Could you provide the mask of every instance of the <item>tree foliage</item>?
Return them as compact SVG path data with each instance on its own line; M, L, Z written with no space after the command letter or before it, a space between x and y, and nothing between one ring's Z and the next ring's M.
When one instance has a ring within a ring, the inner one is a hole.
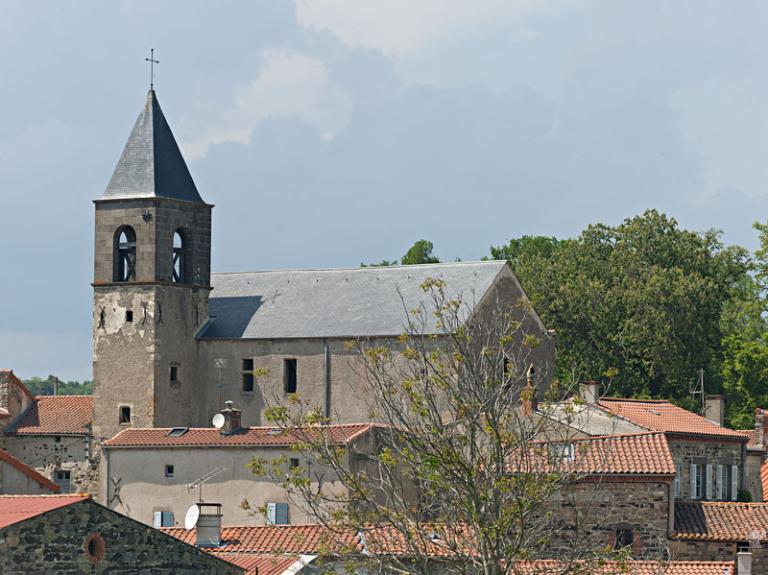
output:
M23 381L24 384L33 395L54 395L54 381L58 381L57 391L58 395L91 395L93 392L93 381L87 380L82 382L76 381L61 381L56 375L50 375L45 379L36 376Z
M720 391L722 383L723 314L728 309L736 322L737 311L728 307L735 293L744 284L749 268L748 254L741 248L724 246L717 231L698 233L681 229L675 220L652 209L615 227L602 224L591 225L575 239L560 241L550 238L522 238L500 248L491 248L494 256L509 259L547 327L555 329L559 356L558 368L561 375L574 371L582 378L613 379L612 393L630 396L647 396L671 398L683 403L688 400L690 387L700 368L705 370L709 392Z

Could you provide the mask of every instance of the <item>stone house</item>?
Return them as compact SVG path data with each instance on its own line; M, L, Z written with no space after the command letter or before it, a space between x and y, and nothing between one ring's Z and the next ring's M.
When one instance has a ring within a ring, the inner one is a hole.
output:
M370 410L356 353L347 347L349 340L372 340L394 346L403 332L410 310L424 308L424 333L439 336L440 330L421 285L428 277L445 282L448 298L461 298L468 318L493 316L498 310L511 311L525 333L539 341L526 359L536 365L539 390L545 391L552 371L553 343L507 263L498 261L351 269L274 271L211 274L211 205L202 200L156 98L151 89L103 196L95 201L95 242L93 318L94 434L99 443L127 428L205 427L222 407L222 399L233 398L242 409L245 425L264 425L263 414L266 402L281 403L296 394L318 408L336 424L370 420Z
M91 427L93 405L91 396L37 396L20 415L4 429L4 442L8 452L50 479L60 487L62 493L81 492L95 494L97 489L98 465L93 456L93 447Z
M740 490L745 490L759 480L759 471L747 466L747 444L750 438L747 433L726 428L719 422L715 422L663 400L612 398L600 397L595 389L596 383L588 382L582 386L582 400L572 409L562 408L554 413L563 423L573 427L576 432L588 435L604 434L610 428L609 433L621 433L634 431L656 431L665 433L675 464L675 499L736 501Z
M34 397L13 372L12 370L6 369L0 369L0 430L5 430L10 423L14 421L24 413L34 401Z
M0 496L0 572L4 575L26 575L32 573L55 573L59 575L79 575L83 573L103 573L124 574L151 573L155 575L241 575L245 570L216 556L204 552L175 538L105 508L86 495Z
M0 495L37 494L52 494L60 492L60 487L47 478L14 457L4 450L0 449Z
M240 427L236 424L229 432L226 425L221 430L214 428L129 428L103 444L102 473L102 489L108 507L145 523L160 526L182 525L186 510L200 498L221 503L227 521L239 524L286 523L304 523L317 521L300 502L293 500L272 474L256 475L247 465L255 458L268 463L279 459L286 472L299 467L311 480L314 487L321 484L325 493L342 493L333 472L291 448L302 439L273 427ZM365 454L376 450L383 428L373 423L328 425L321 428L333 445L346 449L349 468L354 470L363 469L366 464ZM190 484L212 472L217 474L198 488L190 489ZM267 516L259 512L260 507L267 510ZM242 506L247 501L249 509Z

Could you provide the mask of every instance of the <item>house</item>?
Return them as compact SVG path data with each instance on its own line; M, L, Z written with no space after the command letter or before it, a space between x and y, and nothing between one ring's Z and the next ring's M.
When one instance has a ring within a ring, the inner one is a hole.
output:
M160 575L190 575L195 574L218 575L239 575L245 572L242 568L101 506L87 495L24 495L20 496L0 496L0 572L4 575L27 575L31 573L55 573L59 575L79 575L85 572L124 574L149 573Z
M280 483L283 478L255 474L248 465L256 457L267 463L280 459L286 474L292 469L299 469L328 492L340 489L331 470L308 459L306 455L292 449L302 438L273 427L240 427L239 411L230 407L221 412L226 421L222 428L129 428L103 444L102 471L102 487L107 506L145 523L160 526L180 525L190 505L201 499L221 503L227 513L227 520L238 524L279 523L305 523L317 520L298 501L292 500ZM350 469L362 469L367 463L365 455L376 450L384 428L375 424L340 424L318 427L331 444L346 449ZM190 485L211 473L215 474L197 488L190 489ZM267 517L257 511L261 507L268 509ZM242 508L245 500L250 508Z
M563 406L553 411L553 416L563 423L572 427L576 434L592 435L608 433L621 433L633 430L663 432L666 437L676 466L675 483L675 498L682 499L736 501L739 492L754 484L755 478L759 476L753 468L747 468L747 444L750 438L747 433L726 428L719 422L714 422L664 400L636 399L600 397L594 388L597 384L589 382L582 386L581 398L573 407ZM723 401L721 396L714 396L715 400ZM747 476L744 470L751 471L752 475Z
M93 416L93 401L91 396L33 396L11 370L0 370L0 445L11 455L32 468L58 485L62 493L77 492L96 493L98 469L94 455L91 428Z
M0 449L0 495L35 494L54 494L60 492L60 487L49 479L11 455L7 451Z

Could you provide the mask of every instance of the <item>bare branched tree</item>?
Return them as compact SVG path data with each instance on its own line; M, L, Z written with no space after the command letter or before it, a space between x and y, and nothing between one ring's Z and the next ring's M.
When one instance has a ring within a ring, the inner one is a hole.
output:
M573 394L573 381L566 385L536 375L550 372L546 354L540 354L541 336L532 334L533 314L526 302L505 303L501 299L469 305L458 296L449 296L441 280L427 280L422 286L428 303L406 311L405 329L400 339L359 340L349 343L356 351L368 388L359 392L372 402L374 419L379 422L364 445L340 445L333 437L320 410L297 399L294 405L274 405L267 409L267 419L287 433L301 437L295 448L313 460L314 474L302 468L286 469L284 459L252 462L255 474L271 474L320 522L332 530L359 532L358 543L366 554L368 568L395 573L478 573L493 575L534 571L531 561L553 557L559 561L546 564L546 573L588 573L607 560L624 560L628 550L617 551L603 539L588 536L577 512L566 522L561 509L578 507L573 498L585 502L585 480L590 477L594 497L599 498L599 472L606 450L583 453L572 427L562 424L563 400ZM558 405L559 419L550 413ZM608 509L594 505L600 514Z

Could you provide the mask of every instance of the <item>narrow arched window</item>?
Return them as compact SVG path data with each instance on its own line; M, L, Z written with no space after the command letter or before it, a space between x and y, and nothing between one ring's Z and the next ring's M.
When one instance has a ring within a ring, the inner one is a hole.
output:
M123 226L117 230L115 235L114 258L114 268L113 281L118 282L136 281L136 235L134 229L129 226Z
M186 271L187 260L186 253L186 248L184 235L182 230L177 230L174 235L173 242L172 271L172 282L185 283L187 282Z

